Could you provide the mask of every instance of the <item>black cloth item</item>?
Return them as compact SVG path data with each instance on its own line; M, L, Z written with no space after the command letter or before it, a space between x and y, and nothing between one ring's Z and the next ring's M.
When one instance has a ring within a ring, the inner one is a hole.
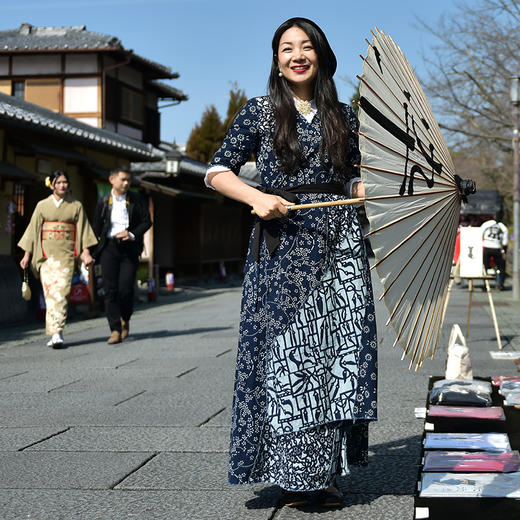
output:
M135 243L138 257L143 249L143 237L145 232L150 228L152 224L147 205L140 194L128 191L127 194L127 206L129 222L128 229L135 237ZM99 199L97 203L92 226L98 242L97 246L91 249L91 255L98 260L107 242L107 235L110 229L111 219L110 194Z
M279 196L290 202L298 203L297 193L327 193L341 195L345 195L345 190L344 185L337 183L318 183L316 184L304 184L292 187L282 188L277 188L260 185L255 188L264 193ZM254 238L252 246L252 257L259 263L260 253L261 237L264 237L269 254L272 258L275 254L280 242L280 224L279 219L264 220L257 217L254 229Z
M110 331L121 331L121 319L127 321L131 318L133 311L134 289L138 264L138 255L136 243L131 241L119 241L115 239L108 239L100 255L100 262L102 269L103 286L105 294L104 298L106 315L109 323Z
M466 381L454 380L452 382L446 381L444 385L432 388L429 398L430 404L438 405L465 406L475 406L488 407L492 405L491 393L478 388L478 383L471 380Z

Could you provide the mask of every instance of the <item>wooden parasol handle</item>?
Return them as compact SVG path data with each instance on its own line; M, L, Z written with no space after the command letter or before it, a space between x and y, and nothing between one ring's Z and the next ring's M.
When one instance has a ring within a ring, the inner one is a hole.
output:
M366 198L356 198L352 199L346 199L338 200L316 203L300 204L298 205L286 206L287 209L291 211L308 209L315 208L334 206L343 205L351 205L365 202ZM251 210L251 214L256 215L255 209Z

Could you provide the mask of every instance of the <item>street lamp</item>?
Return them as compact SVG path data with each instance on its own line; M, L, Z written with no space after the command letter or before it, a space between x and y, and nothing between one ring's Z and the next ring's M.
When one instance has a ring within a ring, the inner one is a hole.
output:
M511 84L510 97L513 108L513 113L514 129L512 142L513 148L513 217L513 233L514 237L513 242L513 300L520 300L520 291L518 267L518 256L520 232L519 225L520 192L519 169L519 116L520 94L520 77L516 76L511 78Z
M182 153L175 149L166 152L165 156L166 162L166 173L176 177L179 173L180 164L182 157Z

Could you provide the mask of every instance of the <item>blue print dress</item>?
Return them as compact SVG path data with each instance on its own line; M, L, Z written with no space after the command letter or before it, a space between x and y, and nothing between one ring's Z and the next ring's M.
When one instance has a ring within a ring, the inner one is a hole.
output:
M363 238L355 209L350 206L337 206L295 212L275 223L279 243L273 255L268 249L258 224L252 232L244 279L230 447L229 482L233 484L274 483L287 490L306 491L326 488L332 484L336 476L348 473L348 465L366 465L368 449L368 422L376 420L377 346L372 289ZM299 168L289 174L282 171L273 146L274 112L269 96L250 99L241 109L210 165L227 168L237 174L253 152L264 187L285 189L310 184L346 183L356 172L354 165L360 162L356 134L350 133L350 162L343 171L334 171L327 157L320 159L321 123L317 113L310 123L298 113L297 132L304 158ZM298 200L302 203L340 199L346 196L328 193L297 193ZM351 130L357 129L357 119L349 106L340 105L347 124ZM260 247L257 255L252 254L255 235Z

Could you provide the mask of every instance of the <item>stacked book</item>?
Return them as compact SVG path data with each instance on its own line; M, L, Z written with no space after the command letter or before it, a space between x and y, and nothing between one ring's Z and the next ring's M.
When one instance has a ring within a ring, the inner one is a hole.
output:
M503 433L426 433L424 446L423 471L421 479L420 497L509 497L520 498L520 456L518 452L511 449L507 434Z
M520 403L520 376L494 378L492 386L489 380L436 380L430 387L425 427L424 448L416 501L416 518L452 518L459 517L461 512L474 518L503 518L503 512L520 512L520 455L515 444L508 434L509 412L501 406L503 396L505 405ZM483 505L482 499L494 501ZM489 514L480 517L486 509Z
M504 406L513 406L520 405L520 377L516 376L511 376L507 377L503 376L498 376L500 377L494 378L493 383L499 388L499 392L504 398Z

